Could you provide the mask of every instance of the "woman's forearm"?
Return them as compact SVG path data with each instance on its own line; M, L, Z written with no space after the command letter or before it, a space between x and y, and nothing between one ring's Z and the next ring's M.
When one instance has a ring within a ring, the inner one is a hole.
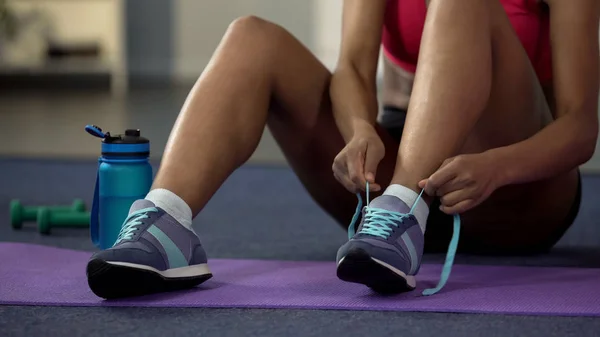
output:
M546 179L574 169L589 160L594 153L598 130L597 121L588 121L575 114L569 114L558 119L527 140L508 146L489 150L496 160L501 185L518 184Z
M330 95L332 103L332 109L336 123L342 135L346 142L350 140L356 132L364 128L369 128L375 126L378 108L376 92L376 84L374 79L367 79L351 66L345 66L337 68L332 77L330 87Z

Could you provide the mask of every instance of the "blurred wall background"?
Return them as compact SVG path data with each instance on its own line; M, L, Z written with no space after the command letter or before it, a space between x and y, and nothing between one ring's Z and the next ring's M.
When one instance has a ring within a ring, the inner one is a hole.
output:
M128 0L129 8L127 15L130 40L149 41L145 44L138 42L135 46L129 43L132 55L154 55L147 58L155 61L158 73L169 76L176 82L192 82L207 63L229 23L237 17L252 14L268 19L284 26L309 48L331 70L335 65L339 48L341 23L342 0L229 0L225 1L211 0ZM152 8L151 13L156 13L157 17L162 15L164 19L153 18L165 25L156 25L148 20L140 13L142 8ZM600 142L595 157L585 166L594 170L600 170ZM133 29L132 22L139 22L142 17L148 29ZM152 38L153 34L158 35L161 49ZM170 43L166 33L172 34Z
M133 63L131 73L143 75L157 74L165 77L169 77L177 83L194 81L207 63L229 24L238 17L248 15L255 15L282 25L304 44L328 67L332 69L336 62L340 38L342 0L229 0L225 2L214 0L127 0L127 18L129 62L135 61L150 66L143 70Z
M90 101L70 93L69 99L54 97L45 93L25 101L18 94L5 95L0 102L0 131L10 136L20 129L35 135L41 140L24 144L0 143L0 153L42 155L89 155L97 153L97 144L88 138L76 144L68 143L72 137L80 137L79 125L91 120L114 129L129 127L145 127L155 133L155 154L160 155L173 122L189 88L206 65L227 27L235 18L246 15L256 15L284 26L303 43L330 69L334 67L339 49L342 0L0 0L0 6L5 3L18 14L21 31L19 41L12 41L0 35L0 92L19 87L29 88L41 84L41 88L54 88L70 79L74 81L71 86L78 89L92 83L110 88L115 95ZM267 131L256 158L268 161L284 161ZM136 96L131 90L143 86L169 88L158 95ZM55 146L46 141L51 134L48 124L70 136L54 138L57 142L64 142L65 146ZM585 168L600 171L600 145L596 154ZM86 51L84 57L64 57L64 50L76 48ZM57 51L52 59L48 60L45 47L50 43ZM88 116L81 115L82 110L88 110Z

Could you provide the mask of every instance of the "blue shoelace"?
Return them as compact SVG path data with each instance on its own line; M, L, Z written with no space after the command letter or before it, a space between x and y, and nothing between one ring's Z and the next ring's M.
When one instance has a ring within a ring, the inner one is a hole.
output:
M149 207L131 213L125 220L120 231L117 239L114 245L116 245L122 241L132 239L133 235L139 226L143 224L143 219L149 218L148 213L151 212L157 212L158 210L154 207Z
M365 219L360 232L385 239L390 235L393 230L391 226L397 226L397 222L403 220L410 215L412 215L418 201L422 196L424 190L421 190L419 195L408 214L404 214L377 208L373 208L369 207L370 198L369 197L369 184L367 181L366 191ZM425 296L434 295L444 287L448 280L451 273L458 244L461 223L459 214L453 214L453 233L439 281L436 287L425 290L421 293ZM361 194L357 192L358 202L354 216L348 230L349 240L355 235L355 226L361 213L363 206L363 202Z

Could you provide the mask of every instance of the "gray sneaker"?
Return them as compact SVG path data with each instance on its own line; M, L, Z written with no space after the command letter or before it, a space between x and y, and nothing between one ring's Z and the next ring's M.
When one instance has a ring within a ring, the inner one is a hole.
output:
M338 251L337 258L337 276L344 281L363 284L380 293L395 293L413 290L416 286L415 276L419 271L423 253L424 237L423 233L409 206L396 197L387 195L382 195L374 200L362 210L362 220L356 232Z
M163 210L147 200L138 200L131 205L130 214L125 221L117 240L113 247L94 254L88 263L86 270L89 287L97 296L108 299L141 295L190 288L210 279L212 275L208 267L206 254L196 233L184 227Z

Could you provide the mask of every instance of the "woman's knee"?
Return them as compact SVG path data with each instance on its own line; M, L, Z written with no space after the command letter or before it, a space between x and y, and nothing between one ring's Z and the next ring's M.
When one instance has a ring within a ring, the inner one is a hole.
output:
M226 36L234 38L239 38L253 43L254 44L258 43L261 48L255 45L255 50L270 50L275 51L276 48L264 48L267 46L274 46L278 45L284 36L289 33L282 27L274 23L256 16L249 15L237 18L229 25Z
M231 22L214 53L211 60L211 65L217 63L225 65L225 68L241 68L244 73L270 77L277 65L282 61L281 50L285 50L285 34L290 35L282 27L268 21L255 16L245 16L238 18Z

